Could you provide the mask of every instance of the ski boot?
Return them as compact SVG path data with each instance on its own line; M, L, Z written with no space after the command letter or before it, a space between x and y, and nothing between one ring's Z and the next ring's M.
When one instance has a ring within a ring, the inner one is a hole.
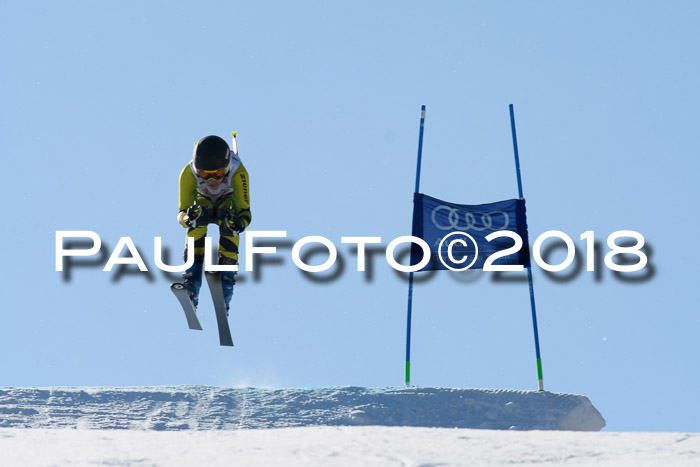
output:
M233 293L233 289L236 281L235 278L236 272L230 271L222 271L220 274L222 286L222 290L226 307L227 313L227 317L229 311L230 303ZM220 255L218 263L221 265L233 265L237 264L237 260L233 259Z
M225 271L221 273L221 286L223 290L224 294L224 301L226 304L226 316L228 316L229 305L231 302L231 297L233 297L233 286L236 285L236 273L234 272Z
M225 271L221 273L221 277L223 294L227 312L227 317L229 311L230 303L233 293L233 289L236 281L235 278L236 273L234 272Z
M202 281L203 263L199 263L195 262L189 269L187 269L183 275L183 282L190 298L192 301L195 308L198 306L198 296Z

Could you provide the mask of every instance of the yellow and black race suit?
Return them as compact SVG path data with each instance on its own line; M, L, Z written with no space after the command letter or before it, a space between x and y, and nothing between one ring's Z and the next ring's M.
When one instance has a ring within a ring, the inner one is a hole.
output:
M250 189L248 172L237 155L232 152L229 169L220 186L216 190L212 191L204 179L198 176L192 163L185 166L180 175L179 182L179 208L178 221L184 227L188 228L186 237L194 237L194 245L195 261L199 263L203 261L205 245L204 241L207 231L207 226L188 227L186 223L186 212L189 207L196 203L205 209L212 222L220 225L224 215L227 213L239 219L242 223L244 228L248 227L252 219L250 207ZM219 264L237 264L239 239L238 235L232 236L219 235ZM187 247L185 247L185 262L187 259Z

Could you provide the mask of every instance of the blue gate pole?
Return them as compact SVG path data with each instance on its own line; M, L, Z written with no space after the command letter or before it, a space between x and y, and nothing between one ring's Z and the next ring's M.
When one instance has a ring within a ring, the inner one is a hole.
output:
M414 272L409 272L408 300L407 313L406 355L405 360L405 382L406 386L410 386L410 355L411 333L413 285ZM417 163L415 188L414 193L419 193L423 142L424 126L426 111L426 106L422 104L421 109L419 135Z
M536 355L536 359L538 378L538 391L544 391L542 365L539 341L537 320L532 273L531 266L526 266L527 271L530 297L532 319L534 335ZM513 146L514 150L516 170L518 186L519 198L523 200L523 192L521 178L519 158L513 105L510 103L509 108Z

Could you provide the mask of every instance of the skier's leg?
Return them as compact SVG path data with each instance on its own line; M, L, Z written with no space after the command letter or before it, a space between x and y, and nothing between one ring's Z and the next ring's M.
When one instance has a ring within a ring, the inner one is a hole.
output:
M218 262L221 265L234 265L238 264L238 251L239 239L238 235L234 236L223 235L220 231L218 250L219 255ZM227 310L229 309L229 305L233 294L233 290L235 283L235 272L229 271L222 271L221 274L223 294ZM228 196L216 204L216 214L217 222L220 226L222 221L235 210L233 196Z
M218 263L221 265L234 265L238 264L238 236L232 237L220 236L219 241L219 256ZM229 305L233 294L233 290L235 283L235 278L236 272L230 271L221 271L222 289L227 310L229 309Z
M188 228L186 236L194 238L194 252L195 260L193 266L183 273L184 284L196 308L198 301L198 296L202 281L203 264L205 251L205 239L207 232L207 226L203 225L195 228ZM195 202L208 211L206 217L210 218L213 216L215 207L211 201L197 193ZM184 261L188 260L187 241L184 252Z
M187 291L191 298L195 307L198 305L198 296L202 281L202 277L204 254L204 240L207 230L207 227L189 228L186 236L194 238L194 264L183 273L183 282ZM183 254L185 263L188 258L188 250L187 243Z
M203 263L195 263L183 273L184 284L186 289L196 309L198 305L198 296L201 285L202 279Z

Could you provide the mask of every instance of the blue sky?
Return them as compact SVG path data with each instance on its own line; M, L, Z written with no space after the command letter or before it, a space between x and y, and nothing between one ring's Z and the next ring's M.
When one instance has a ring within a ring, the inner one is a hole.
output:
M534 274L546 390L588 395L607 420L609 430L700 431L697 279L699 221L694 208L700 162L697 148L699 59L697 26L700 9L695 3L519 2L308 2L303 4L234 2L173 3L169 2L8 2L0 5L3 75L0 81L0 113L6 188L2 281L6 290L0 339L0 386L212 384L293 387L345 385L402 386L407 285L378 253L371 275L354 271L355 254L339 241L342 236L381 236L383 243L410 232L420 105L427 107L421 191L457 203L476 204L517 197L508 112L510 102L515 106L530 238L555 228L573 237L583 261L581 233L592 229L603 246L608 235L623 228L642 232L651 248L649 279L631 284L603 268L598 275L583 271L566 281L552 279L535 267ZM230 317L236 348L219 348L212 307L204 299L200 311L204 332L189 331L165 276L154 268L153 238L159 236L177 259L184 242L184 230L176 223L178 174L190 158L193 143L209 133L224 136L237 129L241 156L250 173L254 230L287 230L290 244L310 234L332 239L347 266L331 281L310 280L293 265L288 244L255 275L242 273ZM492 274L477 271L463 274L440 273L414 288L413 381L416 385L524 389L537 389L527 284L496 282ZM104 261L73 269L70 281L55 270L55 233L59 230L97 231L110 253L122 235L133 238L152 274L103 272Z

